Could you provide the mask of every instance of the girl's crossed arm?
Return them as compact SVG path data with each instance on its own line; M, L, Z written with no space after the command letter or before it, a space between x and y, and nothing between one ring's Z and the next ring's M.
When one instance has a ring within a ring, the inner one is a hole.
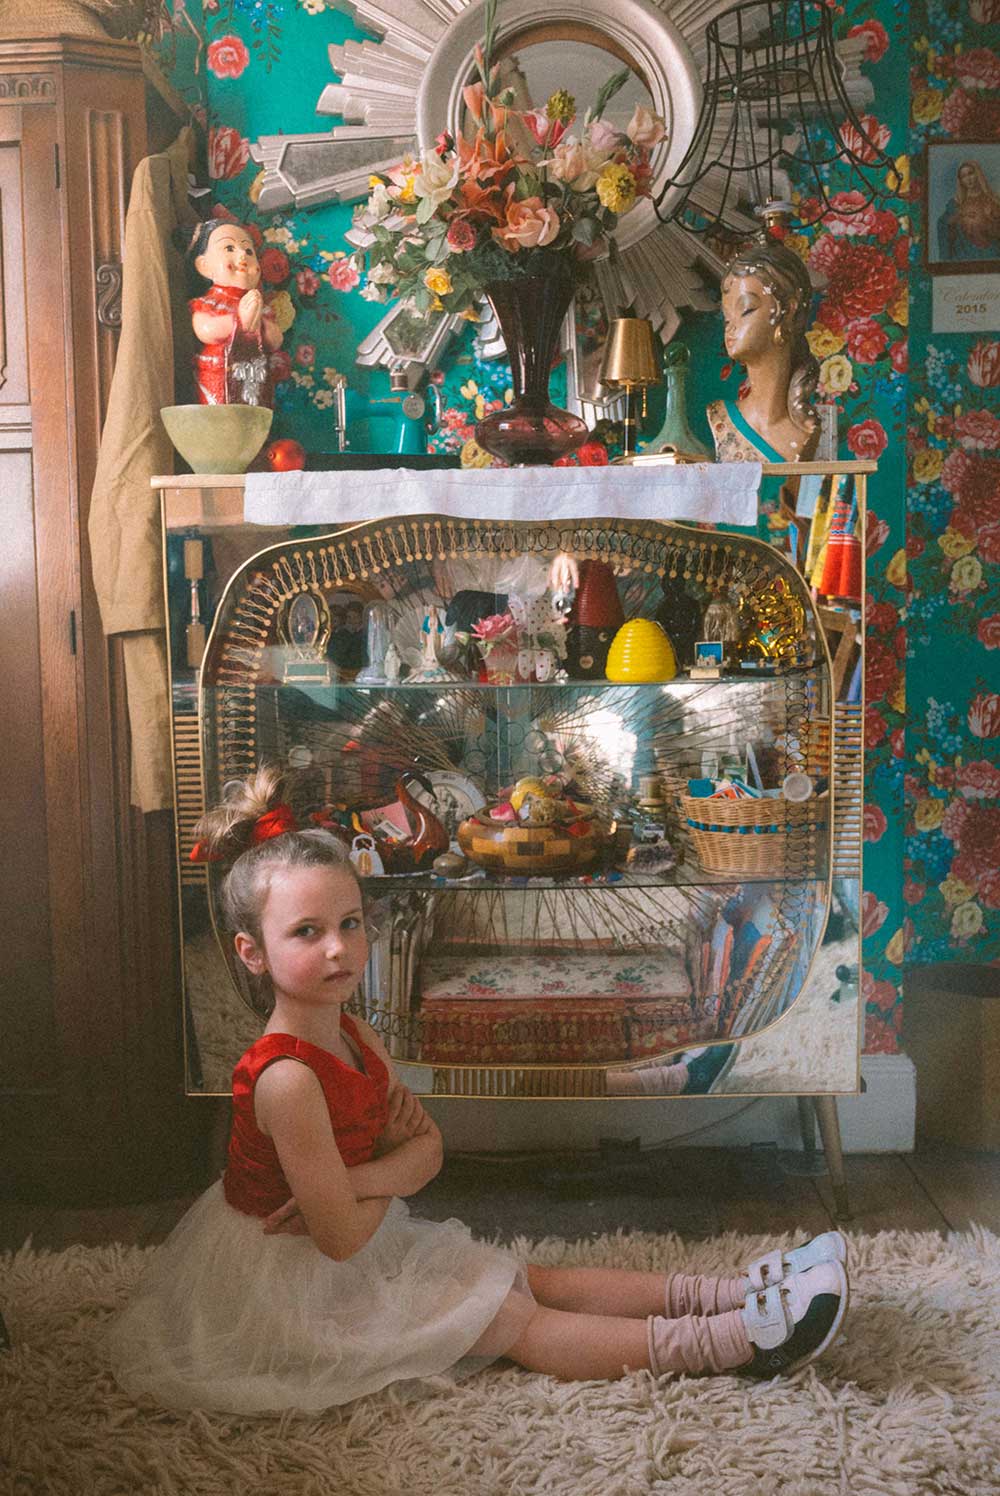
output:
M317 1076L306 1066L296 1060L282 1059L267 1067L256 1081L254 1100L258 1126L273 1139L282 1170L313 1241L320 1251L338 1262L348 1259L361 1249L378 1228L388 1208L390 1192L387 1188L382 1197L359 1197L343 1161L332 1130L324 1094Z

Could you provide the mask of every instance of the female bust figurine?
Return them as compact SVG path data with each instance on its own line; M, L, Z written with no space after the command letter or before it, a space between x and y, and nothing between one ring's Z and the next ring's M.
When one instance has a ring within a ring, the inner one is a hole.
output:
M282 334L264 302L259 288L260 268L253 239L244 225L211 219L197 226L187 254L196 271L211 283L207 292L189 302L194 333L202 347L193 360L198 403L265 405L271 403L267 355L281 347Z
M943 260L978 261L994 259L1000 256L1000 197L993 191L981 165L972 159L958 165L954 195L948 202L938 221L939 258Z
M811 457L818 440L820 422L808 405L818 379L818 366L805 339L813 291L803 260L776 240L765 236L739 253L730 265L721 288L726 352L746 369L750 389L737 401L713 401L707 412L719 460L805 461Z

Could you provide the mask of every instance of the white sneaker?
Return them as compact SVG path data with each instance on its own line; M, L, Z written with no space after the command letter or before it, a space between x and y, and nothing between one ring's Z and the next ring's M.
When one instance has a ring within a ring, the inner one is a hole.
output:
M849 1303L849 1286L844 1264L835 1260L820 1263L763 1289L750 1289L742 1312L745 1326L755 1353L750 1361L735 1369L737 1375L761 1379L795 1371L815 1359L832 1343L842 1324Z

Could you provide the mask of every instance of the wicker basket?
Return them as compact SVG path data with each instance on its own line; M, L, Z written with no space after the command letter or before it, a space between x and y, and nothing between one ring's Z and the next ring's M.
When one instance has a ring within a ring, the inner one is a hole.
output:
M817 864L817 835L828 820L828 797L824 795L797 805L778 798L702 798L679 795L681 818L698 861L708 871L738 874L769 874L794 877L814 877Z

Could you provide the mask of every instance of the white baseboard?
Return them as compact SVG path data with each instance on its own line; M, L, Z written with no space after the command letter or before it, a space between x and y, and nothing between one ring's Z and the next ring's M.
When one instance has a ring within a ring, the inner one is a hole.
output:
M509 1152L570 1149L597 1150L601 1138L625 1139L638 1137L642 1146L656 1145L742 1147L757 1143L776 1143L780 1149L801 1149L802 1143L795 1097L769 1096L757 1098L654 1098L638 1100L516 1101L430 1097L424 1103L441 1128L448 1152ZM907 1055L863 1055L860 1069L867 1089L862 1095L837 1097L844 1153L911 1152L914 1146L915 1114L915 1068Z

